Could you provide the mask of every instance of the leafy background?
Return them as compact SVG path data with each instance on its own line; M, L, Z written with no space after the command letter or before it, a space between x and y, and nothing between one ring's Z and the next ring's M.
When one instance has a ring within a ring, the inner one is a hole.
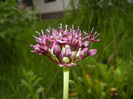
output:
M43 56L38 56L30 52L31 48L28 45L36 43L32 36L36 31L45 30L49 26L57 28L61 22L63 25L68 24L69 26L73 24L76 26L74 27L80 26L80 29L85 31L90 32L92 27L97 31L101 33L101 41L95 44L91 44L91 48L97 48L99 52L95 56L87 58L78 63L76 67L71 68L70 77L70 87L69 98L72 99L132 99L133 97L133 59L133 44L132 46L133 38L133 3L126 0L79 0L78 9L74 6L77 1L75 0L71 0L69 7L73 8L73 10L66 10L65 14L63 19L45 20L41 20L37 21L37 17L35 16L35 12L23 11L18 8L16 2L10 0L6 0L6 2L0 2L0 66L0 99L62 99L62 83L63 79L62 72L62 68L60 68L54 63L50 61L47 57Z

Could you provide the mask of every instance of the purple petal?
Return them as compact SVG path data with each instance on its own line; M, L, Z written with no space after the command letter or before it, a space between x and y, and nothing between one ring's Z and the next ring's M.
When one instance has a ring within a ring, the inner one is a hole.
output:
M54 55L58 57L60 54L61 53L61 49L59 45L57 44L53 44L53 51Z
M90 40L94 42L99 42L101 40L99 39L95 40Z
M86 57L88 52L88 48L85 48L80 52L79 57L81 59L82 59Z
M76 63L72 63L68 64L57 64L61 67L69 67L76 66Z
M65 56L65 52L61 52L60 56L60 60Z
M66 48L65 52L66 56L70 56L71 54L71 49L70 48Z
M58 40L57 41L57 42L63 44L68 43L66 41Z
M74 51L72 51L71 55L71 59L74 59L76 56L76 52Z
M42 36L45 37L43 30L41 28Z
M79 38L79 42L78 43L79 47L82 47L82 42L81 38Z
M85 47L88 47L90 43L89 41L85 41L84 44Z
M92 49L88 51L88 55L91 56L95 55L97 51L97 49Z

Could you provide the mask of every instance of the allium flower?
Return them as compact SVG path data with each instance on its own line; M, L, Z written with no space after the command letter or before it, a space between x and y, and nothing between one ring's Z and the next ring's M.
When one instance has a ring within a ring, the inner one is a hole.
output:
M96 54L97 50L95 49L89 49L90 42L97 42L101 40L99 39L95 39L101 34L99 33L98 35L96 31L93 35L93 28L92 31L91 30L90 34L85 32L81 32L81 30L79 30L79 27L76 31L74 28L74 25L72 25L72 29L71 27L69 31L67 24L65 27L65 30L63 30L62 25L60 25L59 30L59 31L55 29L46 29L46 33L44 35L43 30L41 30L42 34L42 36L38 31L37 33L39 37L34 36L36 40L37 44L35 45L31 45L31 46L34 50L31 52L35 52L39 54L37 55L41 55L42 54L47 56L61 67L68 67L75 66L77 62L78 62L88 56L91 56Z

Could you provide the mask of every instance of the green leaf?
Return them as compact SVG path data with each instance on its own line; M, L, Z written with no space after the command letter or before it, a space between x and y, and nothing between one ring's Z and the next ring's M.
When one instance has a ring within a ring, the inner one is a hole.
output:
M38 78L33 82L33 86L34 88L37 84L37 82L38 84L41 79L42 81L42 78Z
M44 88L40 86L37 90L35 94L35 99L39 99L39 95L42 91L43 93Z

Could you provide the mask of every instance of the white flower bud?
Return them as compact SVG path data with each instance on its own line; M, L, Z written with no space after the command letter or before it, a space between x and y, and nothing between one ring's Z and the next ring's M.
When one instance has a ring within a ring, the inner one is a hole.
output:
M79 48L78 53L77 51L76 57L79 57L80 51L81 53L81 48Z
M62 60L62 62L66 63L70 63L68 62L70 61L68 57L63 57Z

